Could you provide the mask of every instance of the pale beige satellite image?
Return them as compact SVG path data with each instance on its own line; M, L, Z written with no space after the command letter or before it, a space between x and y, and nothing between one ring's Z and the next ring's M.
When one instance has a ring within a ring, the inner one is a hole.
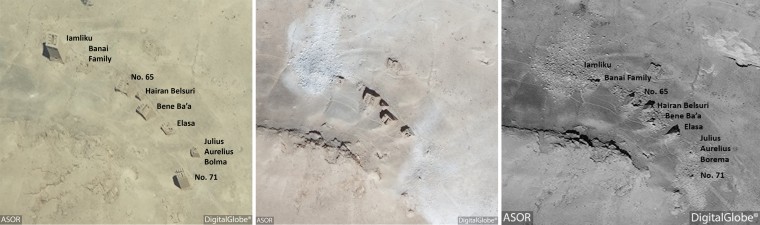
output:
M103 1L73 0L35 1L3 1L0 7L0 158L0 215L19 215L24 224L160 224L177 223L202 224L207 218L203 215L241 215L250 219L252 210L252 85L251 56L252 2L247 0L211 1Z
M474 216L498 217L498 1L285 1L271 0L256 2L256 95L256 186L256 215L273 217L275 223L388 224L457 224L459 217Z

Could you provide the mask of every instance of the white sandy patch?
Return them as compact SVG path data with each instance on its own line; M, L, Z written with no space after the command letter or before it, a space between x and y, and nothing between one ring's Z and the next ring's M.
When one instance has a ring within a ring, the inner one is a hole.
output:
M342 75L343 64L338 60L338 52L336 49L336 44L340 35L340 14L328 8L323 10L314 10L315 13L308 16L301 21L293 22L290 26L290 31L288 37L289 54L293 54L288 63L292 74L284 74L292 76L296 75L290 79L297 85L286 85L294 92L293 88L301 90L311 95L316 95L322 93L332 84L335 77Z
M432 224L447 224L456 223L458 216L493 216L488 214L496 203L496 194L487 193L488 187L479 175L487 173L492 168L484 165L489 165L483 157L489 157L488 155L475 153L452 145L451 143L459 143L466 142L465 135L454 132L447 141L431 140L432 134L440 132L442 119L441 110L434 102L422 107L428 114L411 126L418 136L412 148L409 158L400 171L398 188L409 192L414 200L416 211ZM497 186L495 180L493 186Z
M722 31L715 34L715 36L707 35L703 36L709 46L720 52L725 56L735 60L738 65L746 66L751 65L756 66L760 65L760 54L747 43L743 38L739 37L739 32L726 31Z

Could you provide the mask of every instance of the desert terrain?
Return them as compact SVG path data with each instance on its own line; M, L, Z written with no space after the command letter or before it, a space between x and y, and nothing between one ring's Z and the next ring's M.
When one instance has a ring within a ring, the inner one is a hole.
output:
M493 1L256 1L256 44L256 141L256 216L273 216L275 223L386 224L456 224L458 216L497 216L498 168L497 164L498 116L497 108L498 94L498 3Z
M203 223L203 215L251 215L252 137L251 5L251 1L239 0L214 3L199 1L43 1L4 1L0 13L0 106L0 169L4 177L0 185L0 215L22 215L24 224L100 224L121 223L142 224Z
M757 51L760 3L749 1L687 0L677 1L598 1L594 0L530 1L511 0L503 2L502 52L503 86L502 116L503 154L503 210L533 210L538 224L689 224L689 211L760 211L760 181L758 177L760 155L758 133L759 109L760 55Z

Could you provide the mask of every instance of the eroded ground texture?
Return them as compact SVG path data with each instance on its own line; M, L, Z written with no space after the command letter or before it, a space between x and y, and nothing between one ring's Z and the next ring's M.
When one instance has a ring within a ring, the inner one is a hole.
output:
M277 223L457 223L457 216L497 216L497 210L497 107L497 1L257 1L257 77L257 126L256 130L257 146L257 216L274 216Z
M759 24L760 3L750 1L598 1L594 0L556 1L528 1L512 0L503 2L503 158L503 210L530 210L536 213L535 219L541 224L683 224L688 222L690 211L719 210L760 210L759 145L757 120L760 92L757 86L760 82L758 45L760 41Z

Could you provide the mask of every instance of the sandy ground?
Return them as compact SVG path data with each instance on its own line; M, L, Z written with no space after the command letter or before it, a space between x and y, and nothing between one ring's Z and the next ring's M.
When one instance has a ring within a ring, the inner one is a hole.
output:
M760 4L744 1L710 1L696 0L669 2L652 1L504 1L503 36L503 120L504 128L504 210L515 208L538 211L537 220L546 224L566 224L562 220L588 224L682 224L688 221L688 212L704 210L759 210L760 184L758 177L760 153L755 149L758 145L756 121L760 119L757 113L760 77L758 73L758 12ZM624 157L613 162L594 160L600 148ZM658 103L684 104L684 102L710 105L703 108L663 108ZM652 80L605 80L605 76L647 76ZM554 141L542 142L533 137L545 133L559 137ZM523 145L537 145L553 151L528 151ZM598 68L585 65L601 61L611 66ZM719 158L725 162L705 162L703 158ZM705 151L704 148L730 149L730 151ZM533 135L515 135L518 130ZM568 133L585 137L567 138ZM621 195L618 187L629 187ZM595 209L578 212L579 208ZM651 213L643 209L657 209ZM642 216L641 220L627 221Z
M375 2L353 1L257 1L257 78L257 130L257 216L274 216L277 223L456 223L457 216L497 216L497 109L497 1L385 1Z
M670 215L673 208L672 201L677 200L680 195L658 188L649 187L650 172L637 170L628 158L614 150L603 147L592 147L581 140L574 140L566 135L549 132L534 132L522 130L505 129L502 140L504 153L510 155L503 159L503 197L502 204L505 210L516 211L533 211L537 224L679 224L679 219Z
M250 214L251 184L251 86L250 1L226 1L214 4L200 1L139 1L119 2L93 1L90 7L78 0L60 1L8 1L0 9L0 94L0 170L4 174L0 186L0 214L22 214L26 223L202 223L202 216L209 214ZM143 103L155 108L157 103L167 104L190 103L191 109L158 110L153 118L146 121L135 110ZM49 61L42 53L47 32L58 33L58 47L64 62ZM144 93L145 88L181 88L195 88L195 94L146 94L137 99L135 93ZM190 178L190 189L179 189L172 181L177 169ZM141 75L144 79L131 81L126 93L114 91L120 81L128 81L132 73ZM233 155L204 155L205 148L218 149L234 149ZM159 127L166 122L174 125L174 135L165 135ZM204 159L227 159L227 165L204 165ZM111 56L111 62L88 62L89 56ZM66 36L88 35L93 41L67 41ZM223 145L203 145L206 138L224 139ZM89 52L89 45L110 47L107 52ZM177 120L194 121L195 126L177 127ZM191 147L199 148L200 158L192 158L189 153ZM194 180L194 174L205 175L208 180ZM154 80L145 80L145 74L154 74ZM216 174L217 180L209 180L211 173Z

